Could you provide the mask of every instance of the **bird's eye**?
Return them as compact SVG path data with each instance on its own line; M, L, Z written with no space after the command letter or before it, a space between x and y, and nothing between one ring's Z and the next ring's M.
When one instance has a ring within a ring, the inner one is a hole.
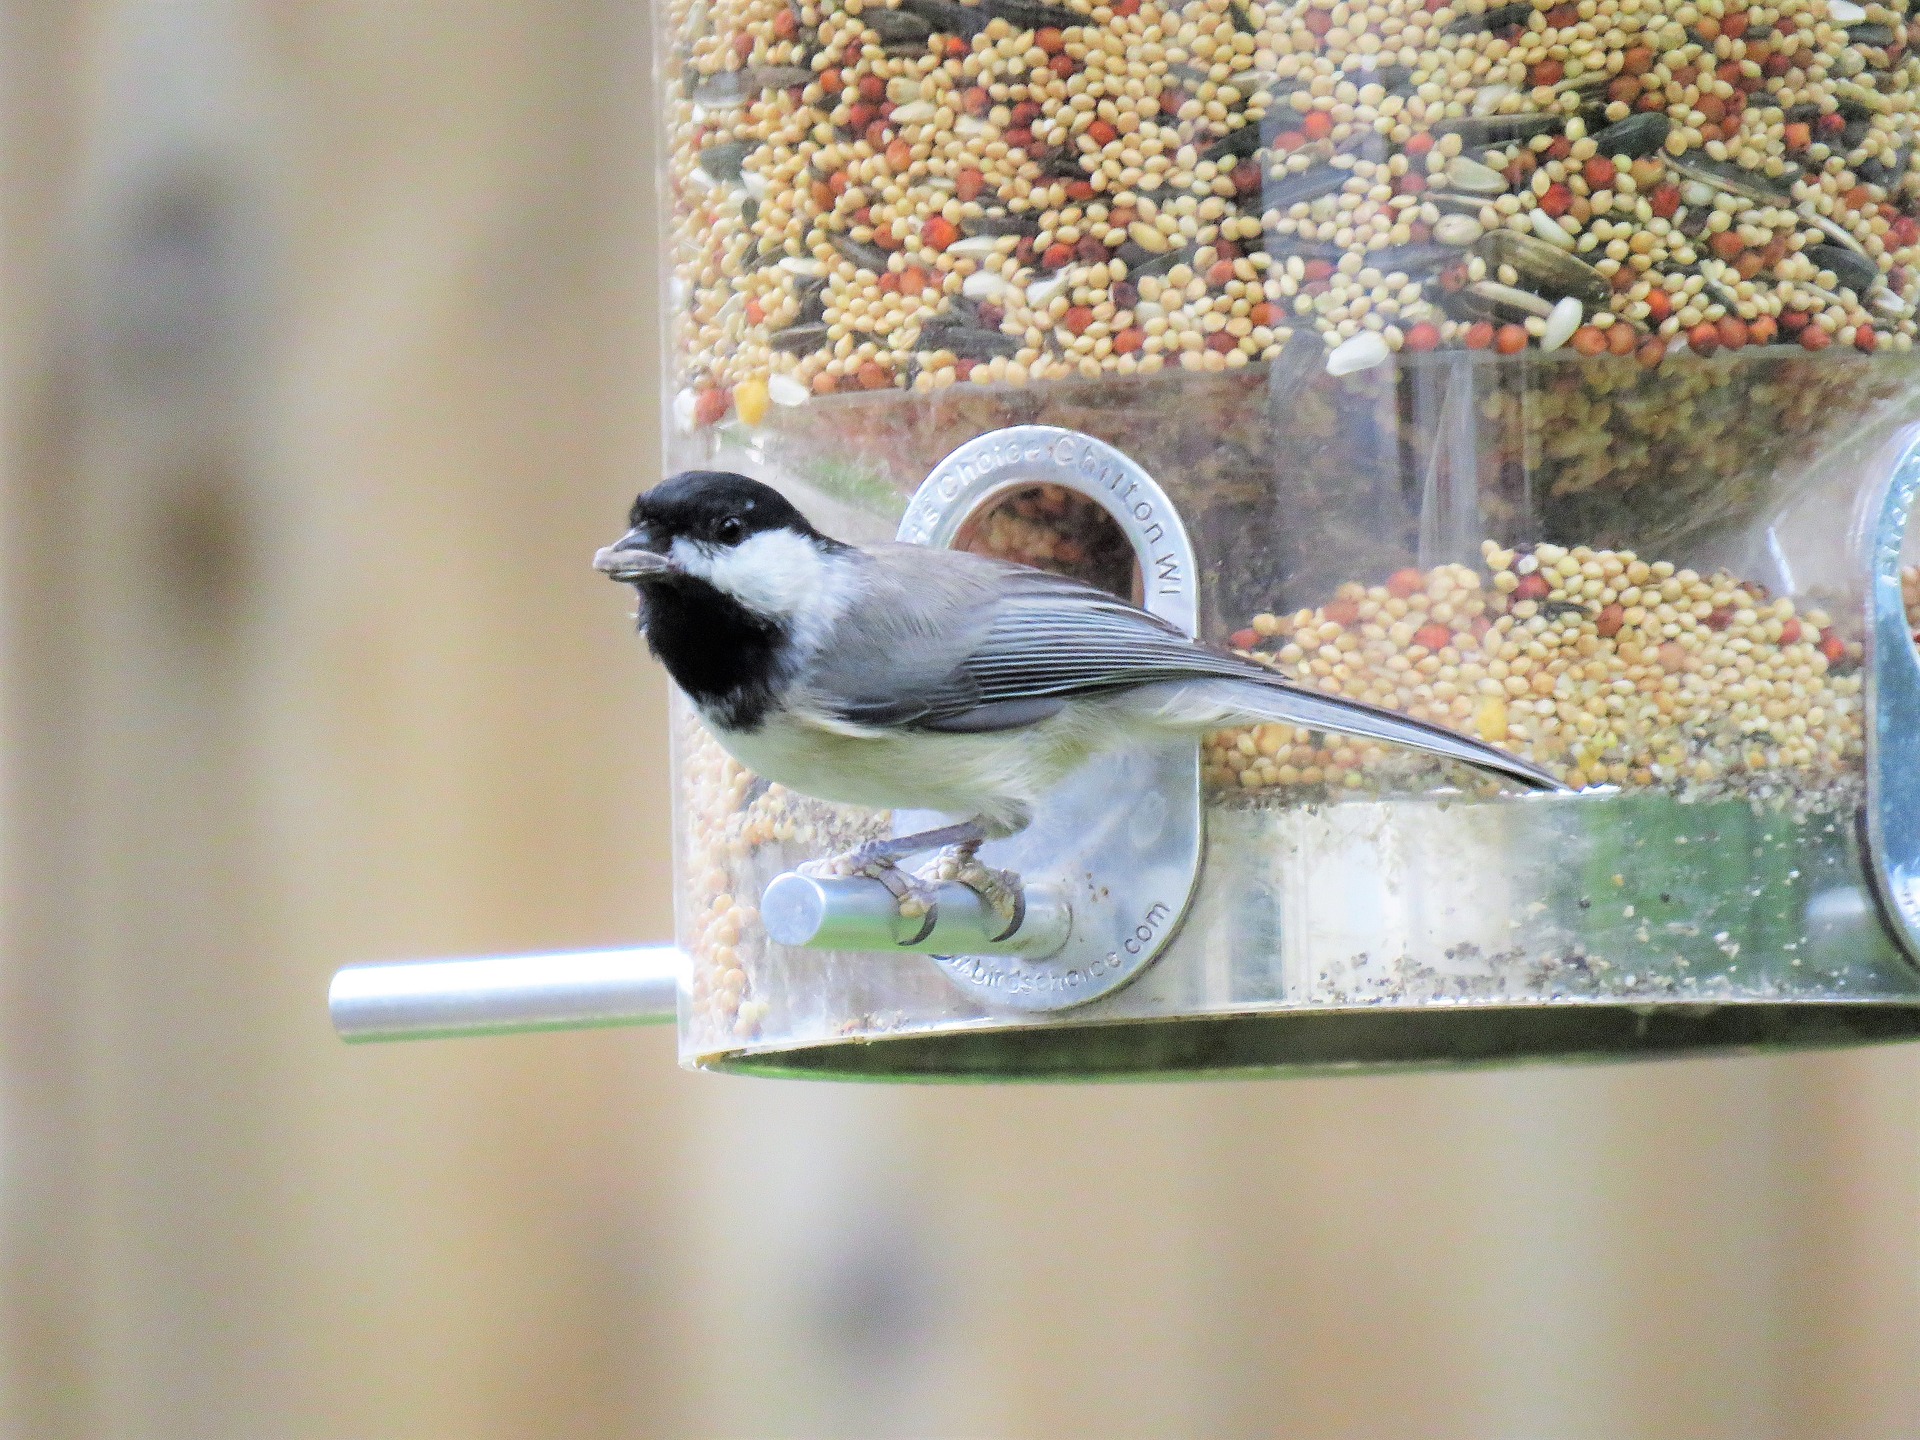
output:
M719 522L716 528L716 536L722 543L730 545L738 543L745 535L745 523L739 517L729 516Z

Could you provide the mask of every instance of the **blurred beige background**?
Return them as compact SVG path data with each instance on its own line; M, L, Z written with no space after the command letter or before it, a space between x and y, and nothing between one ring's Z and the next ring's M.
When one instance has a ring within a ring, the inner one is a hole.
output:
M661 939L669 928L662 687L588 558L654 471L655 371L646 5L615 0L14 0L0 5L0 785L0 1334L0 1435L55 1437L1200 1436L1846 1440L1920 1435L1920 1051L1312 1083L929 1090L815 1086L682 1074L663 1030L347 1050L327 1030L326 979L349 961Z

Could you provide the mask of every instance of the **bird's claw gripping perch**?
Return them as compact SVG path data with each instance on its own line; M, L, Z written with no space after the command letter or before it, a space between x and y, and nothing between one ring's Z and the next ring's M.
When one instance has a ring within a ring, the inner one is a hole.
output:
M977 823L970 822L920 834L872 841L842 855L801 865L800 873L814 878L861 877L878 880L892 893L902 920L922 919L920 931L900 943L913 946L926 938L937 922L937 888L942 883L958 883L981 897L1002 923L993 940L1003 940L1017 932L1025 918L1024 888L1017 873L990 868L979 861L977 851L984 838ZM916 874L909 874L898 865L899 858L945 844L944 848Z
M1002 922L1000 930L991 937L995 942L1005 940L1017 931L1025 918L1025 895L1020 877L1016 872L988 867L977 859L977 845L962 844L946 848L918 872L921 879L932 884L957 883L979 895Z

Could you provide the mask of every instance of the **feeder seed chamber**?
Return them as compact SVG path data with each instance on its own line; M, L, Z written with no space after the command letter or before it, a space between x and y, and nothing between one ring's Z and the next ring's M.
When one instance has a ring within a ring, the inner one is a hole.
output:
M921 941L876 880L805 878L798 865L931 817L864 813L808 799L745 772L680 705L675 711L677 947L353 969L335 980L335 1022L354 1039L678 1017L682 1058L715 1069L846 1077L1082 1077L1430 1064L1847 1043L1920 1034L1920 549L1905 539L1920 480L1920 178L1913 161L1920 68L1904 7L1834 0L1292 3L1041 0L666 0L656 32L665 121L669 469L730 468L773 482L831 535L965 547L1081 576L1307 685L1447 724L1547 766L1576 793L1518 796L1479 774L1394 748L1273 724L1102 758L1064 784L1025 832L982 853L1026 879L1027 914L1009 937L970 891L947 884Z

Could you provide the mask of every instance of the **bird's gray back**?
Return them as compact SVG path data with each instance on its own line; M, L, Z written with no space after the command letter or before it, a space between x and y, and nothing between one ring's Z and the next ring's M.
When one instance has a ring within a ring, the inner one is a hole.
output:
M855 600L825 634L807 675L815 700L840 719L859 724L991 729L1038 719L1067 697L1183 676L1245 672L1245 663L1196 648L1179 629L1092 586L1047 572L959 552L892 543L862 551Z

